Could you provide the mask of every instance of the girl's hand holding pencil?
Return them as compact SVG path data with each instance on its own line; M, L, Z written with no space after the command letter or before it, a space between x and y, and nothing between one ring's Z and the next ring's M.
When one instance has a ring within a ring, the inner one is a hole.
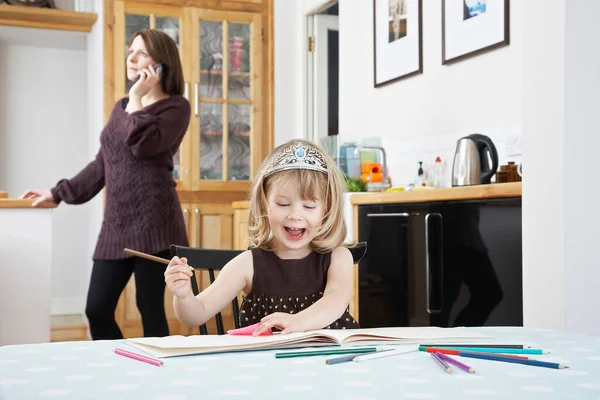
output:
M191 287L191 278L193 271L187 263L187 259L185 258L173 257L169 263L164 273L166 285L173 294L179 298L184 298L193 295Z

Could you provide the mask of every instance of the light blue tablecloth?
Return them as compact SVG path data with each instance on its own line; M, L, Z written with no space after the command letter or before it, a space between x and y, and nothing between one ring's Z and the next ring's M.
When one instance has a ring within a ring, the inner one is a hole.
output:
M428 354L419 352L372 361L325 365L326 356L285 359L274 359L274 351L252 352L170 358L164 359L164 366L157 367L114 354L115 347L138 351L120 341L74 342L0 347L0 400L49 398L68 399L145 399L168 400L230 398L257 399L280 397L284 399L343 399L347 400L388 399L587 399L600 399L600 337L545 330L500 327L496 328L475 328L480 332L514 343L518 342L553 351L538 359L569 364L569 369L559 370L466 358L459 359L477 369L474 375L455 368L452 374L445 373Z

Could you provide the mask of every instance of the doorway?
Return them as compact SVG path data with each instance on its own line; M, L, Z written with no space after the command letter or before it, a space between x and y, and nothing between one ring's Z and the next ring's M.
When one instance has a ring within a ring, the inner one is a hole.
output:
M308 86L307 90L308 94L308 139L324 147L336 159L338 146L337 140L339 129L339 26L338 22L339 14L339 3L328 4L328 5L317 13L308 16L308 74L307 78Z

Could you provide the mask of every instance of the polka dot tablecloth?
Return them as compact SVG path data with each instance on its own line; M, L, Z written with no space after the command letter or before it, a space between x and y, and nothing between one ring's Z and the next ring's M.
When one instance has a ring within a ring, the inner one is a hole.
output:
M8 346L0 347L0 399L140 399L171 400L224 398L263 399L277 396L286 399L342 399L347 400L390 399L600 399L600 337L546 330L500 327L472 328L504 341L517 342L551 350L550 354L536 357L541 360L565 363L571 368L559 370L475 359L459 359L477 369L474 375L455 368L450 375L437 365L427 353L417 352L369 361L326 365L324 360L330 356L282 359L274 359L274 351L235 353L167 358L161 368L114 354L116 347L138 352L123 341L73 342Z

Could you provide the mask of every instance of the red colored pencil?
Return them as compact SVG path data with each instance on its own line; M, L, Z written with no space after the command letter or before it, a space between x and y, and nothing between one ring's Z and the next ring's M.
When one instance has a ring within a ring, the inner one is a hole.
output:
M464 354L464 351L454 350L450 350L441 348L437 348L427 347L425 351L430 353L434 353L438 352L444 354L450 355L454 355L458 356L462 351ZM524 359L529 359L529 357L516 355L496 354L486 353L484 354L489 354L499 356L511 358ZM478 354L482 354L484 353L476 352L469 352L472 353Z

